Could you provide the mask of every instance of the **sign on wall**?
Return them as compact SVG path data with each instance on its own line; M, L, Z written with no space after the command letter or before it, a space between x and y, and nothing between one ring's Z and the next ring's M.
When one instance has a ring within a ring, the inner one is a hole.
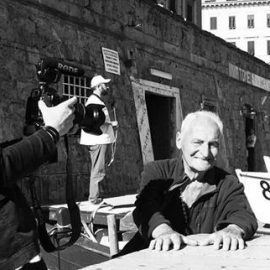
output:
M104 62L105 67L105 71L119 75L120 75L120 64L118 52L107 48L102 47L102 51Z
M263 89L267 91L270 91L270 80L262 77L250 72L230 63L229 64L229 76L241 81L252 85L259 88Z

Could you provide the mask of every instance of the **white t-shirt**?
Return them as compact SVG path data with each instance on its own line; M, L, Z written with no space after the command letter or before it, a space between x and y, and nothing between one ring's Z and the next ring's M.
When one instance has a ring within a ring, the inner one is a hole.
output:
M90 133L84 132L86 131L81 130L80 144L85 145L86 145L109 144L115 142L115 138L113 128L111 124L107 124L105 123L110 123L110 119L108 110L103 102L98 97L94 95L90 95L85 105L86 106L90 104L97 104L104 105L103 111L105 115L105 122L100 128L103 134L99 135L95 135Z

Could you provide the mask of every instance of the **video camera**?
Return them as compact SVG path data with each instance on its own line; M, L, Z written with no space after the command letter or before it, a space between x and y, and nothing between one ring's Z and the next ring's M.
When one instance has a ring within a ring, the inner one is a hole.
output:
M48 107L56 106L66 99L60 96L54 88L50 87L50 84L58 83L62 74L67 75L77 76L79 77L84 75L84 70L78 67L57 59L55 58L48 57L40 60L40 62L36 65L37 73L37 77L39 81L39 86L31 91L31 94L27 101L25 118L24 135L29 136L44 125L42 115L38 107L38 102L41 98L45 102ZM96 134L101 134L100 126L105 122L105 115L103 111L104 106L97 104L90 104L86 107L80 103L75 103L75 116L74 125L77 124L86 132Z

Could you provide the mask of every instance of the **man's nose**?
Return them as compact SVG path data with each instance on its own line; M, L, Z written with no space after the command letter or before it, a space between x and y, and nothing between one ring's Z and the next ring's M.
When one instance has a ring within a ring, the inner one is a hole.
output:
M209 157L210 152L210 148L208 144L205 143L201 145L201 149L200 150L201 154L205 157Z

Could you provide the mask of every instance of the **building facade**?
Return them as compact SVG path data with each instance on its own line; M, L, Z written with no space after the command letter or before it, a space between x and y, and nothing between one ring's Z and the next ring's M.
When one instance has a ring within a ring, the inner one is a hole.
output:
M250 130L254 129L257 137L254 154L254 170L265 171L263 155L270 155L270 66L227 43L174 12L158 5L151 0L93 0L89 1L73 0L58 1L38 0L1 0L0 7L0 137L2 142L22 137L25 119L26 102L32 90L38 87L36 66L41 58L48 57L60 58L85 70L84 78L62 75L59 82L51 85L59 94L68 96L77 95L82 103L90 93L89 81L96 72L110 79L111 94L105 99L110 109L111 119L117 118L119 125L114 161L107 169L107 178L102 184L104 196L124 195L137 192L140 182L140 176L145 163L158 159L176 157L178 153L175 144L175 135L181 124L183 117L194 110L205 109L216 111L224 121L224 139L220 164L232 172L236 168L247 169L247 137ZM74 192L77 200L85 200L88 195L90 157L86 148L78 144L78 135L68 137L68 151L63 139L59 145L59 155L57 163L42 166L34 175L25 177L19 185L29 195L28 183L29 177L35 177L38 196L42 203L59 203L65 201L65 180L67 176L67 154L72 161L71 175L74 183Z
M230 43L240 49L270 64L270 5L269 1L261 0L203 0L202 5L202 29L208 31Z
M154 0L155 3L160 6L182 17L186 20L195 24L200 27L201 27L201 0Z

